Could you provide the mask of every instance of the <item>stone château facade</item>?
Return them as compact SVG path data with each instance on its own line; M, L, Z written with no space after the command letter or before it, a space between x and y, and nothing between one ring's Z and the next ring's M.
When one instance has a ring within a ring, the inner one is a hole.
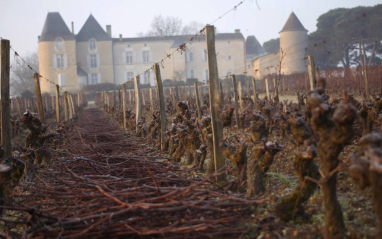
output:
M68 91L77 91L84 85L103 83L121 84L130 80L139 73L141 83L155 85L154 72L146 72L154 63L166 58L162 63L161 74L163 80L168 79L179 81L185 81L189 78L196 78L201 82L207 82L208 76L207 58L205 36L199 36L187 45L185 52L179 53L176 49L182 44L189 41L192 36L185 35L175 36L145 37L123 38L121 34L117 39L112 37L110 24L106 26L106 32L91 14L78 33L74 35L73 24L71 32L58 12L50 12L47 16L42 32L39 38L39 68L40 74L55 82ZM267 54L253 35L245 40L239 29L232 33L218 33L215 37L215 43L217 55L219 77L223 78L232 74L241 74L249 69L254 68L253 74L258 80L269 71L269 65L275 65L279 61L280 53ZM303 63L299 60L305 53L302 47L307 49L307 32L295 15L292 13L280 34L280 39L281 48L287 50L282 66L285 74L301 71L305 71ZM55 87L47 82L41 81L41 88L42 92L53 92ZM172 54L170 58L166 59L167 54ZM295 53L297 48L299 49L299 53Z

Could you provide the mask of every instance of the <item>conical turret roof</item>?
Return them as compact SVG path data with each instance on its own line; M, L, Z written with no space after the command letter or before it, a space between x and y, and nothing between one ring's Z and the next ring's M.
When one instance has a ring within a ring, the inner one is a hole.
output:
M56 37L60 37L64 40L75 40L75 38L73 34L72 34L61 16L58 12L49 12L45 21L45 23L41 34L39 40L39 42L44 41L55 41Z
M250 54L259 55L265 53L265 51L261 45L258 41L255 36L251 35L252 36L248 36L245 43L246 53L246 54Z
M300 21L294 13L295 12L292 12L289 17L287 21L284 26L280 32L293 31L309 31L307 30L306 30Z
M111 38L100 25L91 13L90 15L83 26L79 32L76 36L77 41L81 42L82 41L87 41L92 38L96 39L98 41L109 41L113 40Z

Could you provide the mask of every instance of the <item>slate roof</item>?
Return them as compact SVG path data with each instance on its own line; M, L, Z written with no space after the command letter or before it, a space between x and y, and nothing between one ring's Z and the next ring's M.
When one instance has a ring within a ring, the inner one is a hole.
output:
M77 64L77 75L80 76L87 76L86 72L79 66Z
M292 12L289 17L287 21L284 26L280 32L293 31L309 31L307 30L306 30L300 21L294 13L295 12Z
M92 38L98 41L111 41L112 39L99 24L92 14L90 14L90 15L83 26L79 32L76 36L77 41L80 42L87 41Z
M159 37L161 36L147 37L126 38L122 38L122 42L130 42L161 41L174 41L173 45L170 47L177 47L182 44L189 41L193 36L194 35L179 35L175 36L165 36ZM215 35L215 40L233 40L240 39L244 40L244 36L240 33L220 33ZM199 37L195 37L194 41L205 41L205 36L197 36ZM120 38L113 38L113 42L120 42Z
M247 56L249 54L257 55L264 54L265 52L264 48L262 47L258 41L255 36L251 35L252 36L248 36L245 43L246 52Z
M64 41L71 40L75 40L75 37L68 28L60 14L57 12L49 12L45 21L43 29L39 39L39 42L46 41L55 41L56 37L61 37Z

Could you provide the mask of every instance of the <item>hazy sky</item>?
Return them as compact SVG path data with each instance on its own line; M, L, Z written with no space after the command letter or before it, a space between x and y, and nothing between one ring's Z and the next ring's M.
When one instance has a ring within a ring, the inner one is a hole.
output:
M70 29L71 21L75 23L75 34L80 30L91 12L105 30L106 25L112 25L112 37L118 37L120 33L125 37L135 37L138 32L145 32L149 29L152 18L157 15L179 17L185 25L193 20L207 25L241 1L238 0L134 0L9 0L0 0L0 37L10 40L12 47L22 55L38 50L37 38L41 33L48 12L59 12ZM247 0L236 10L231 12L214 24L220 32L232 32L236 29L240 29L244 36L255 35L261 44L269 39L278 37L278 33L282 27L293 10L306 29L311 32L316 30L316 19L322 14L331 9L342 7L349 8L359 6L372 6L382 3L382 0L257 0L258 7L255 0Z

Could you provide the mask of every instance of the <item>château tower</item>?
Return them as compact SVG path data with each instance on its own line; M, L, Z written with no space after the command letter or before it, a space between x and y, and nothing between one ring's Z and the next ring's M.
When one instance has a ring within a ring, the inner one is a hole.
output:
M281 74L287 75L295 73L308 71L305 66L306 58L308 54L308 41L307 30L303 26L297 16L292 12L289 17L287 21L282 29L279 33L280 35L280 60L283 56Z
M39 74L61 86L66 86L68 90L77 88L78 82L76 56L76 40L74 34L71 32L58 12L49 12L46 19L41 35L39 37L38 47L39 47L38 53L39 59ZM54 85L44 79L40 79L41 91L44 92L54 92Z

